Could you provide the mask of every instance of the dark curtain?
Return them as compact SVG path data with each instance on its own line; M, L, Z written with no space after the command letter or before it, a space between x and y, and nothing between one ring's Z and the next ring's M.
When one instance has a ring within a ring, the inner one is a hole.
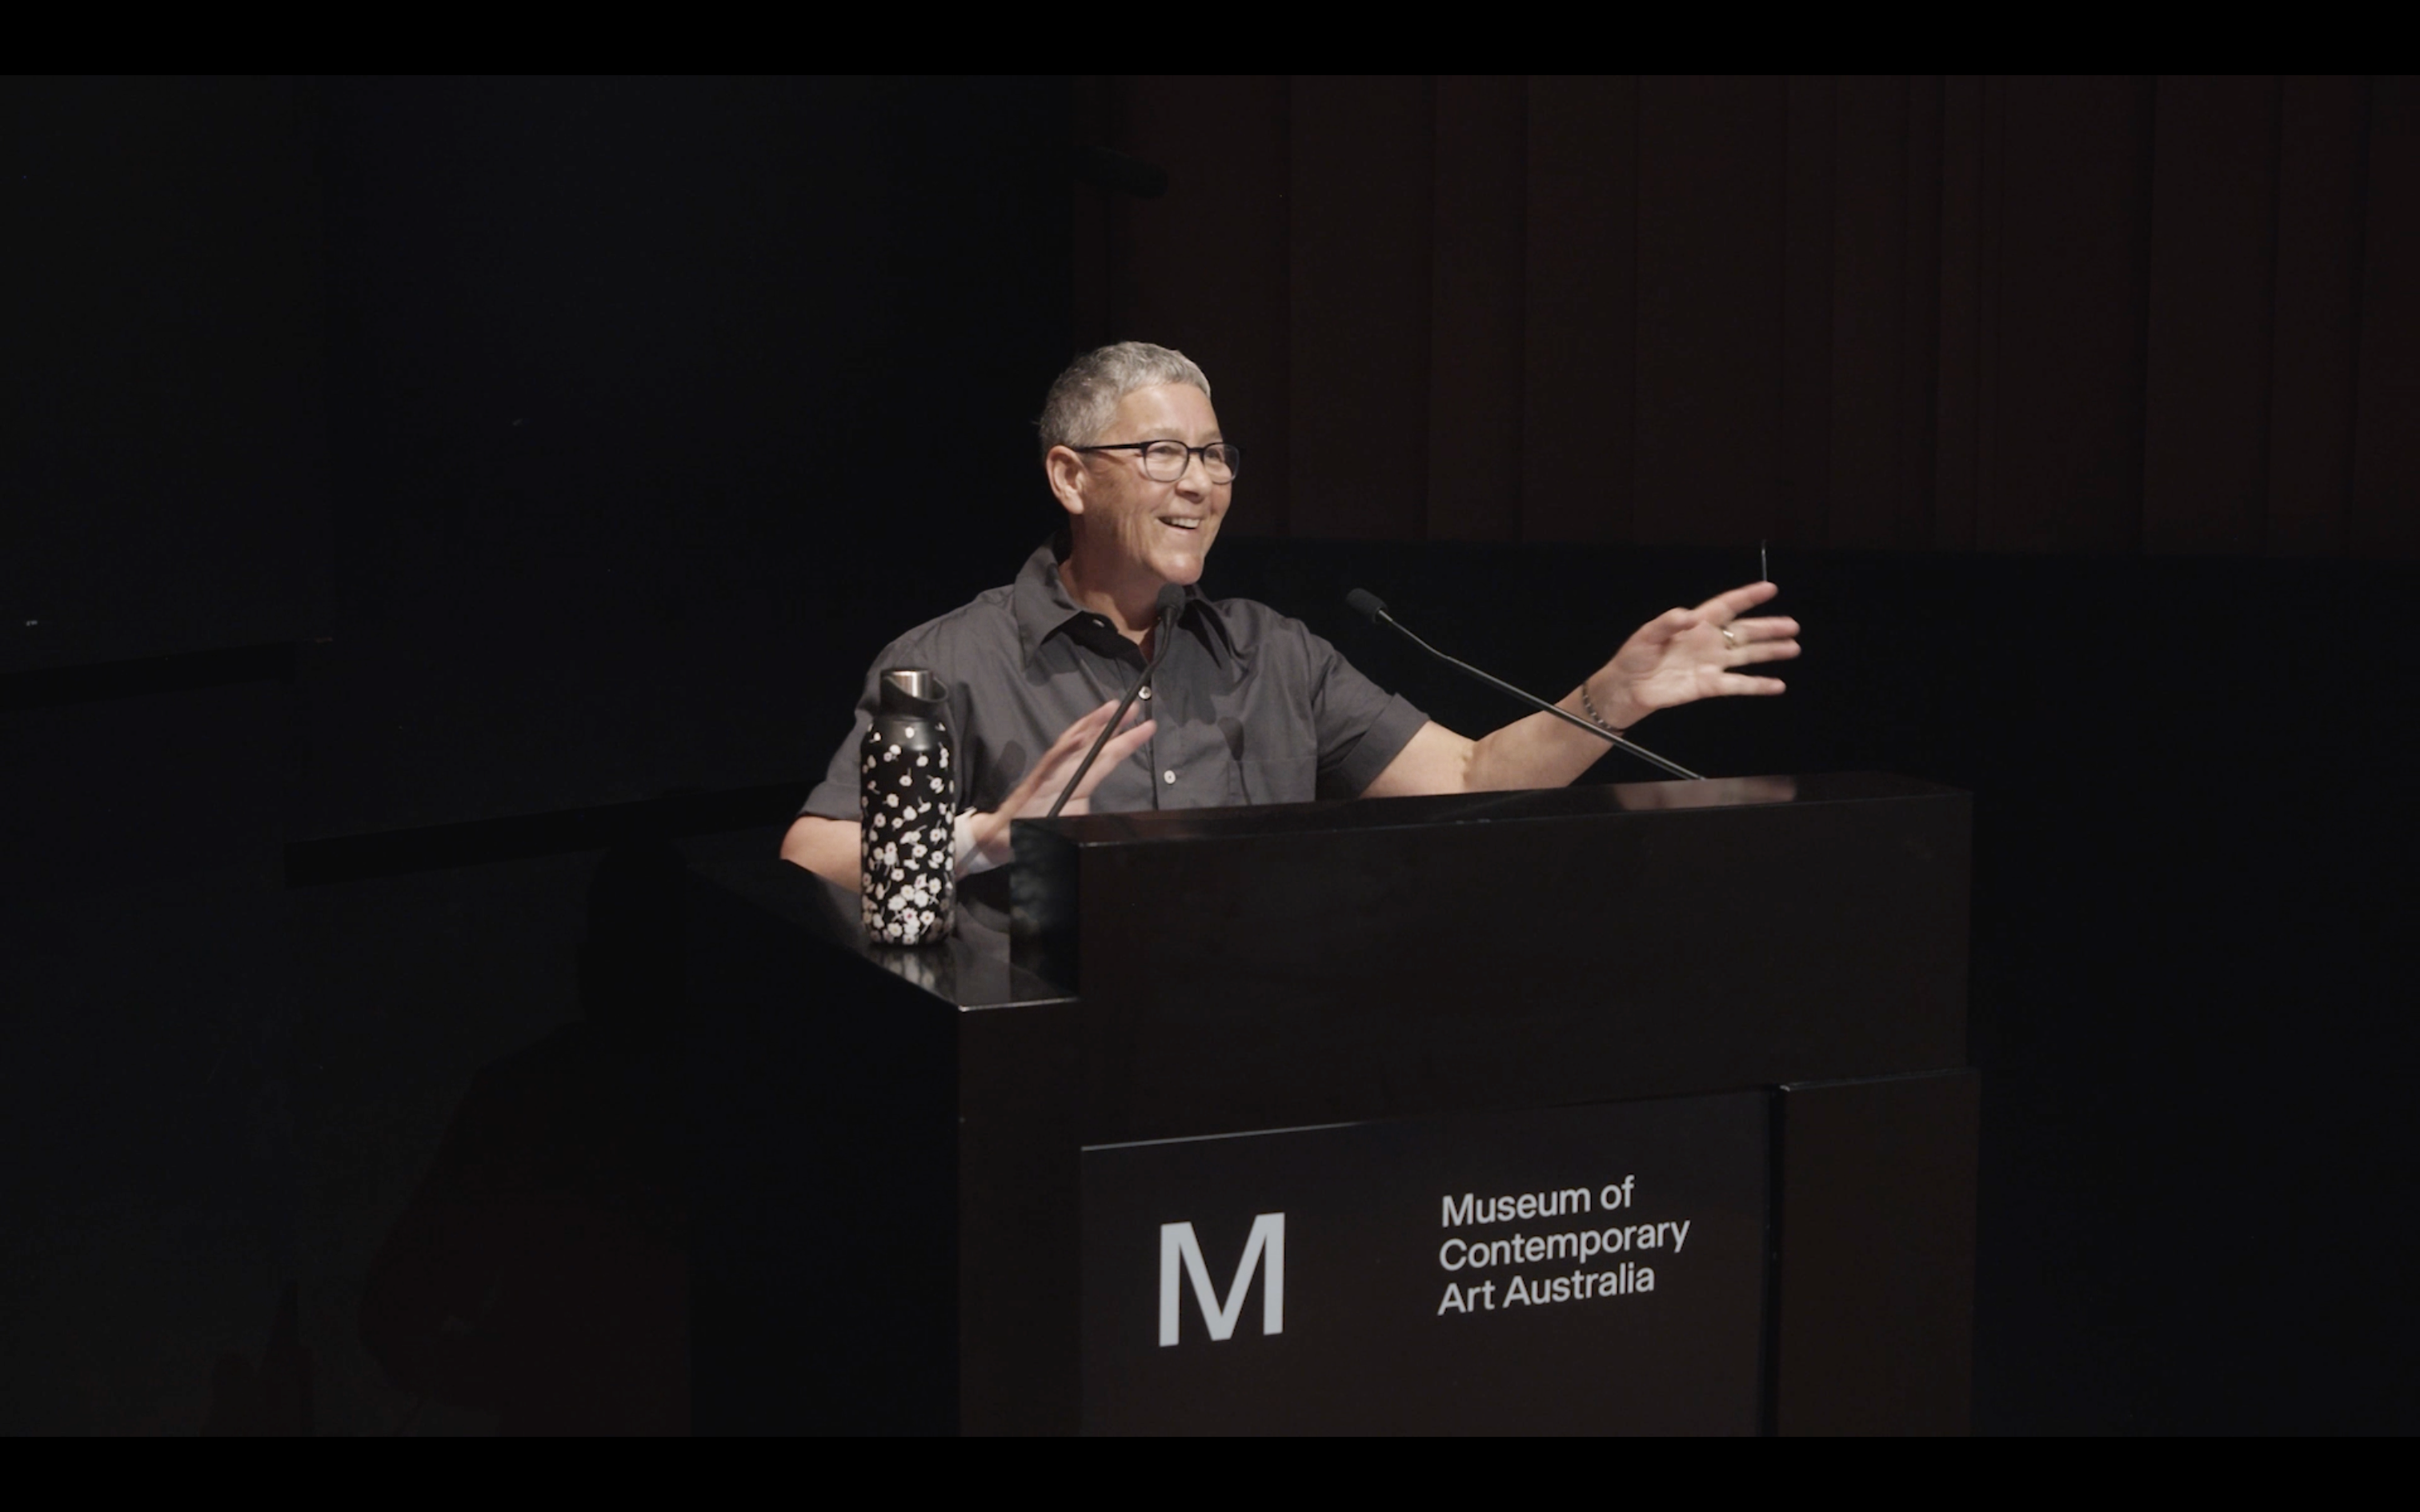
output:
M1202 361L1250 469L1233 529L1305 538L1577 541L2039 551L2405 556L2420 548L2420 437L2407 419L2420 373L2420 95L2406 78L1097 78L1078 85L1078 137L1165 167L1168 192L1152 199L1079 187L1077 208L1078 342L1140 337L1179 347Z

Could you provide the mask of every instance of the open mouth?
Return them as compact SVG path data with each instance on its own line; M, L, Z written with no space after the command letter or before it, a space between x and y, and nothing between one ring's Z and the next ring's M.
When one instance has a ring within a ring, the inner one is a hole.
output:
M1159 522L1170 528L1188 532L1199 531L1204 522L1201 517L1159 517Z

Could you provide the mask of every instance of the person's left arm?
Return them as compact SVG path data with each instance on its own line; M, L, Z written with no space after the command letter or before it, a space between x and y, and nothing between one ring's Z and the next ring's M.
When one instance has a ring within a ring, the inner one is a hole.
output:
M1745 673L1737 669L1798 656L1799 625L1788 617L1745 618L1745 612L1776 596L1776 585L1762 581L1724 593L1693 609L1673 609L1640 628L1583 685L1599 716L1617 732L1627 731L1657 711L1712 697L1778 695L1786 686L1777 678ZM1537 712L1474 741L1430 721L1364 791L1364 796L1397 796L1560 786L1572 782L1611 748L1606 742L1544 713ZM1558 702L1575 716L1590 717L1578 688Z

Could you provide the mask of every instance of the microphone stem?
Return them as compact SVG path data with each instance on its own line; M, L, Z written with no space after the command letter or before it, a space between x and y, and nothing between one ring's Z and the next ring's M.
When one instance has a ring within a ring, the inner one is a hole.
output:
M1434 656L1520 701L1585 731L1679 779L1703 781L1705 777L1630 742L1617 734L1452 656L1431 645L1381 608L1378 615L1391 627Z

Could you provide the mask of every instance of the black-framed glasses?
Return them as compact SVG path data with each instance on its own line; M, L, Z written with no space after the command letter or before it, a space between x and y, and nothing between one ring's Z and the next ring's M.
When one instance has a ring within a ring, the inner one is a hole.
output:
M1193 456L1201 456L1206 476L1214 485L1232 483L1239 471L1241 448L1235 444L1222 441L1189 448L1175 440L1126 442L1071 448L1080 453L1128 450L1140 452L1143 473L1155 482L1174 483L1184 477Z

